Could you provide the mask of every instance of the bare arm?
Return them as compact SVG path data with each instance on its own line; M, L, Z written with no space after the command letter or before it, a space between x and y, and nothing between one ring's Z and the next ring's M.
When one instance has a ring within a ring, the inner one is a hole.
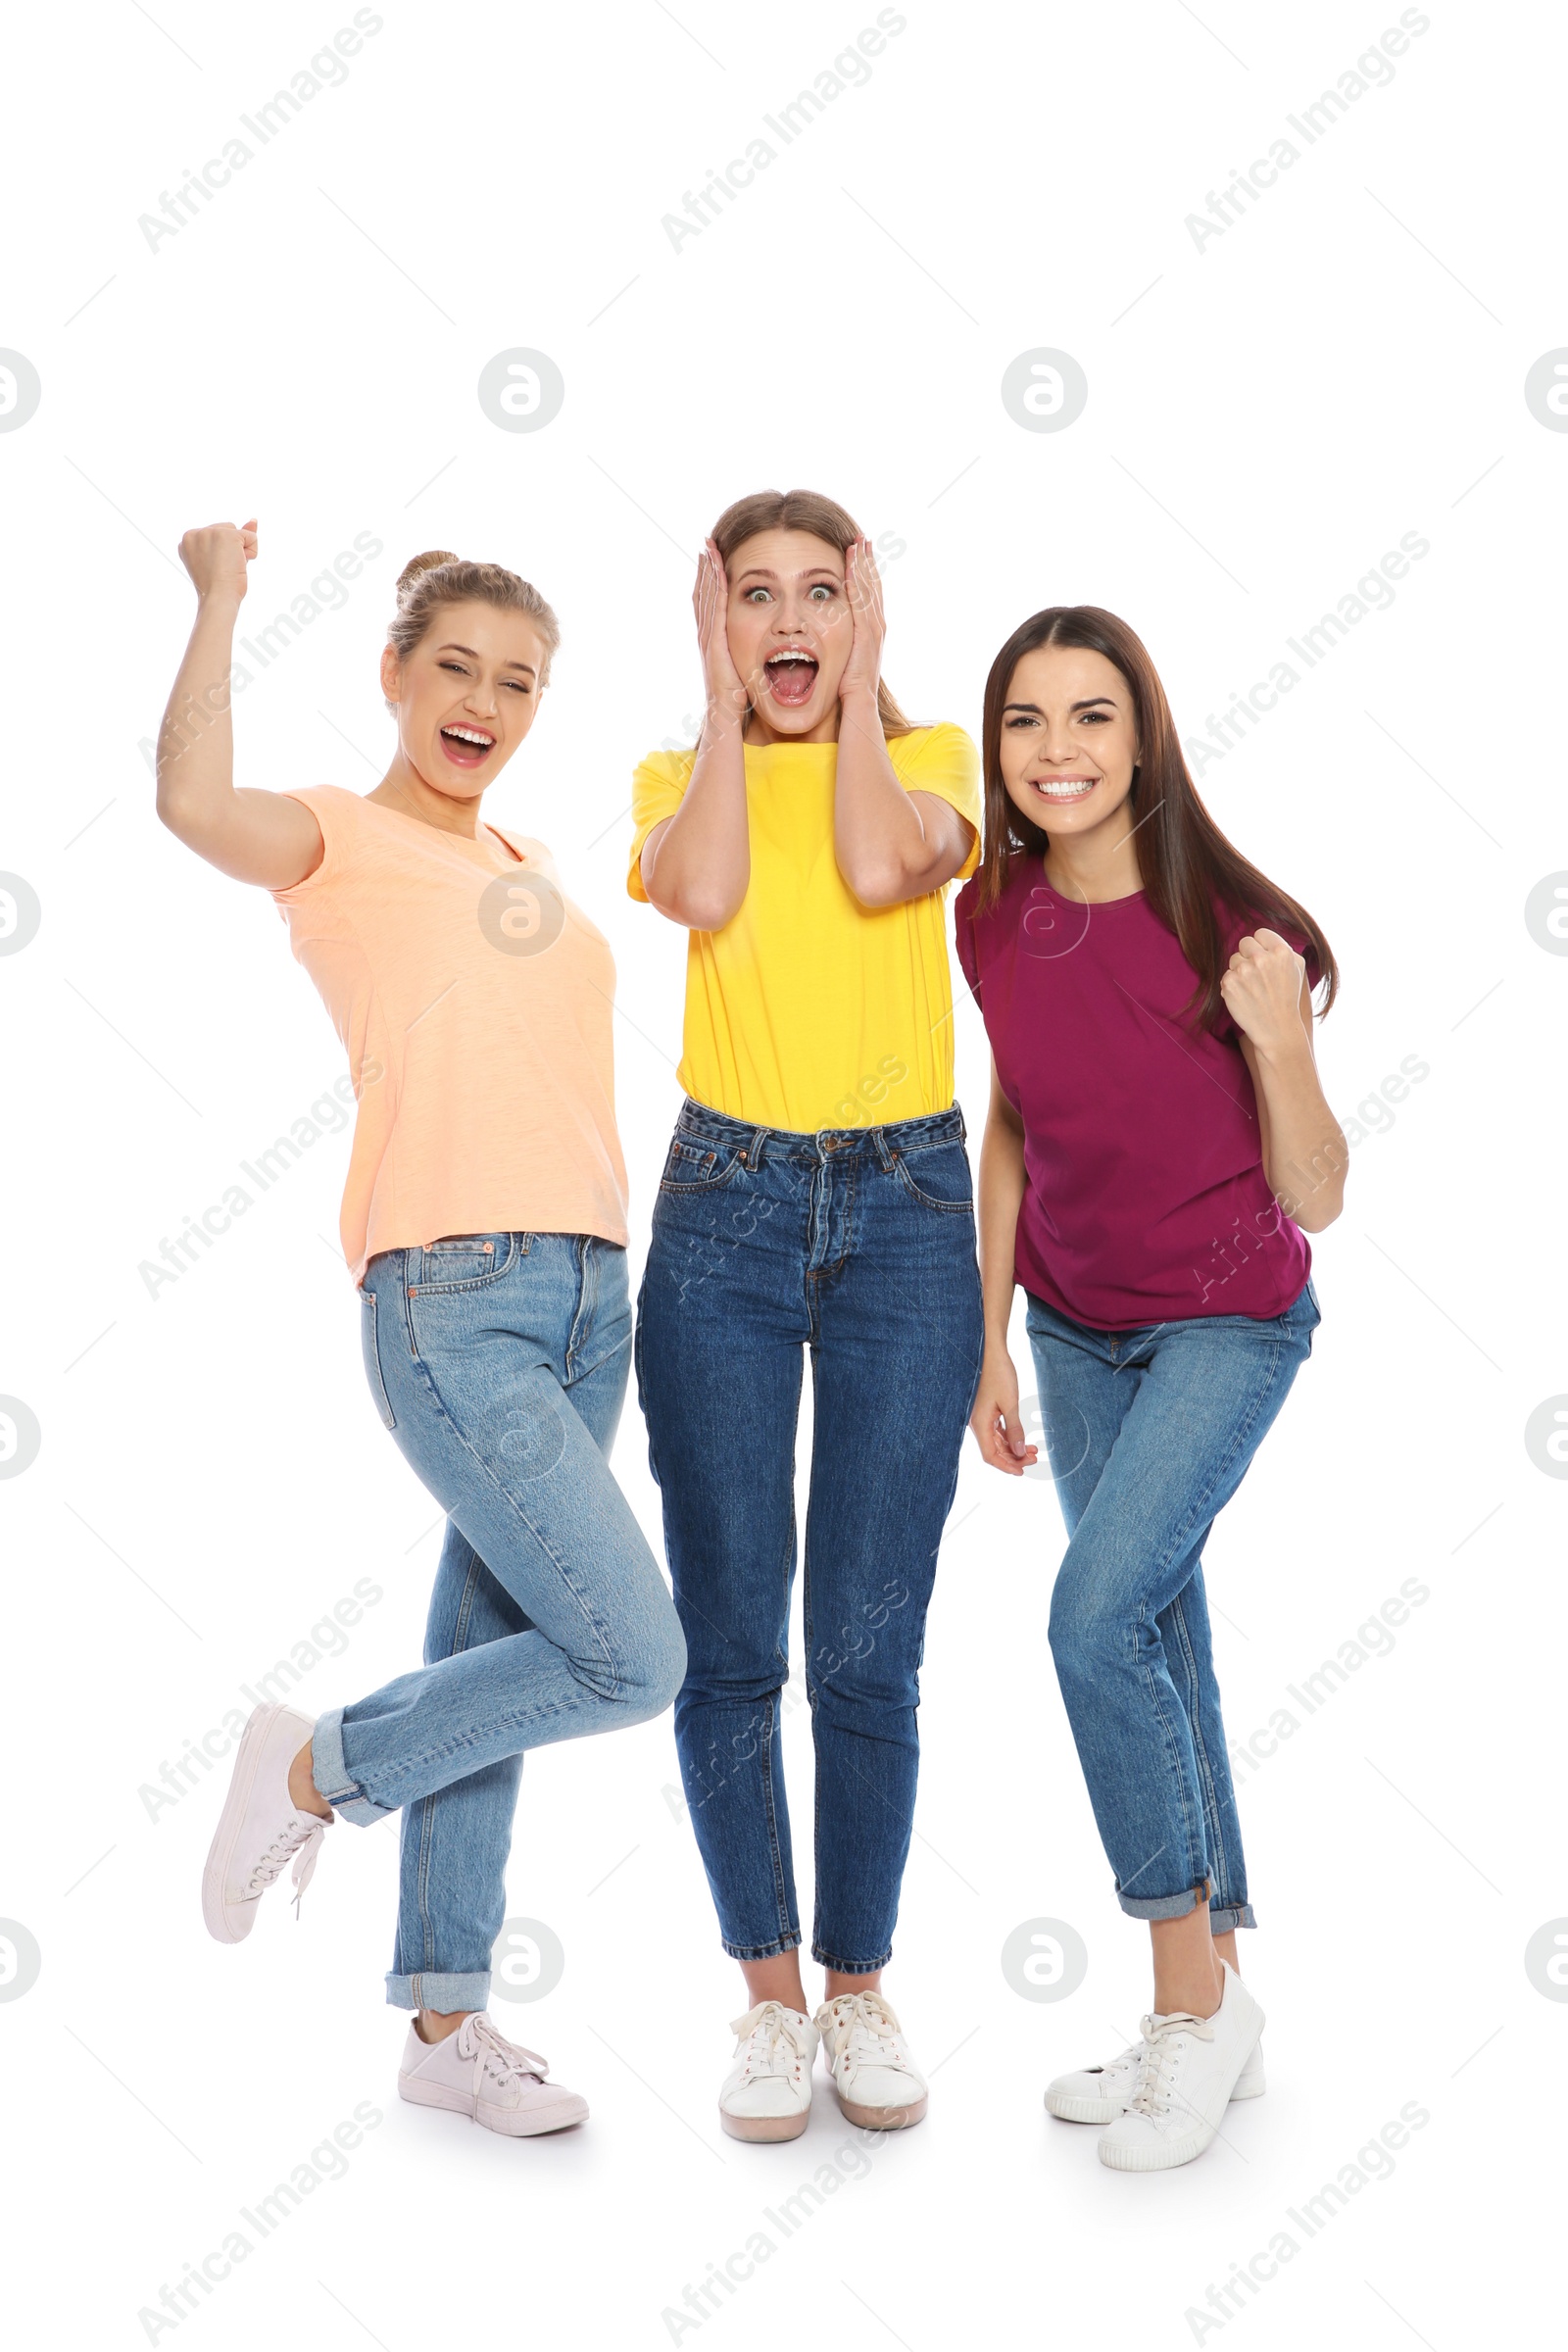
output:
M841 717L836 774L834 834L836 861L845 883L864 906L896 906L939 889L960 871L974 840L973 827L940 796L905 789L893 768L876 704L884 624L880 583L868 541L862 540L846 552L846 592L856 635L840 688Z
M701 558L694 599L707 689L706 717L692 775L678 810L652 830L640 856L640 873L650 901L663 914L691 929L720 930L740 908L750 883L750 861L743 731L748 700L729 652L724 617L727 588L722 562L710 541Z
M1025 1440L1020 1419L1018 1381L1008 1348L1008 1329L1015 1288L1014 1262L1017 1221L1026 1184L1023 1123L1003 1090L993 1058L991 1098L981 1151L979 1194L979 1252L985 1332L984 1354L979 1386L969 1425L986 1464L1017 1477L1037 1459L1038 1448Z
M867 713L845 707L839 741L835 792L835 858L844 881L861 905L873 908L903 904L941 888L960 871L972 846L975 831L952 805L937 795L904 788L891 764L873 696Z
M225 523L187 532L180 542L180 556L198 591L198 614L162 722L157 751L157 811L162 822L191 849L231 877L272 889L288 889L314 873L325 852L320 830L308 807L282 794L234 788L229 676L234 628L246 587L247 565L257 549L255 522L240 529Z
M1241 1048L1253 1083L1257 1102L1264 1175L1283 1211L1306 1232L1320 1232L1340 1215L1350 1150L1326 1099L1317 1074L1312 1039L1312 1006L1303 962L1277 933L1260 929L1241 941L1220 985L1223 998L1241 1032Z

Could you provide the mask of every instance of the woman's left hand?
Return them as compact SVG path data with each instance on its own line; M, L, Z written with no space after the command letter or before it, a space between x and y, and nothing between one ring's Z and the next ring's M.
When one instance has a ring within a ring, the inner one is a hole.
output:
M1305 962L1279 934L1266 928L1241 938L1220 982L1221 998L1240 1030L1262 1054L1277 1054L1298 1049L1308 1040L1300 1012L1301 981Z
M853 630L852 649L838 687L841 701L846 703L858 695L875 700L880 682L880 662L886 627L881 584L869 539L863 537L854 542L846 553L845 584Z

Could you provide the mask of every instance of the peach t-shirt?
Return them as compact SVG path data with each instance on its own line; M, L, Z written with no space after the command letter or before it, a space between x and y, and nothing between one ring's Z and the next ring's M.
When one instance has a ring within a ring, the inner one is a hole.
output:
M333 786L292 793L316 815L325 844L322 863L300 885L272 894L288 924L293 952L316 984L348 1054L358 1108L339 1232L357 1283L374 1254L454 1235L515 1230L589 1234L626 1244L626 1174L613 1116L612 1036L613 961L606 939L562 891L543 844L491 827L472 842Z

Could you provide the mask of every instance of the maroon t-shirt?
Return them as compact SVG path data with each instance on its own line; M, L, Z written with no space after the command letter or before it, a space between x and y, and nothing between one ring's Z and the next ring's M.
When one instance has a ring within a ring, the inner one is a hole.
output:
M1263 1171L1254 1089L1228 1012L1214 1034L1182 1017L1198 983L1175 936L1154 917L1143 893L1090 906L1061 898L1047 884L1041 859L1020 855L997 906L975 922L978 876L956 901L958 956L984 1018L1001 1084L1024 1124L1026 1186L1017 1226L1015 1274L1022 1287L1076 1321L1107 1331L1216 1314L1281 1314L1300 1294L1312 1262L1305 1237L1277 1206ZM1259 924L1220 910L1224 953ZM1284 931L1315 985L1320 973L1303 936Z

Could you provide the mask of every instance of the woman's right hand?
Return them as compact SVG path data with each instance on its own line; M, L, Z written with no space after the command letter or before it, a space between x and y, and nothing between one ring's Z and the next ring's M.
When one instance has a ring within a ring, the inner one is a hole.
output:
M318 868L325 851L319 824L308 805L283 793L234 788L231 712L234 622L246 591L248 564L257 554L257 524L254 517L242 527L222 522L186 531L179 544L179 556L198 593L198 607L191 635L166 710L157 748L157 809L161 820L188 847L231 877L276 891L297 887Z
M987 1348L969 1426L987 1465L1012 1476L1020 1476L1038 1460L1038 1447L1024 1439L1020 1410L1017 1375L1008 1352L1004 1348Z
M700 558L693 601L704 671L708 710L732 716L744 711L750 699L733 662L728 644L726 618L728 584L724 563L713 541L709 539Z
M232 602L236 607L246 594L248 563L258 554L258 524L253 517L244 526L219 523L186 531L179 542L179 556L202 601Z

